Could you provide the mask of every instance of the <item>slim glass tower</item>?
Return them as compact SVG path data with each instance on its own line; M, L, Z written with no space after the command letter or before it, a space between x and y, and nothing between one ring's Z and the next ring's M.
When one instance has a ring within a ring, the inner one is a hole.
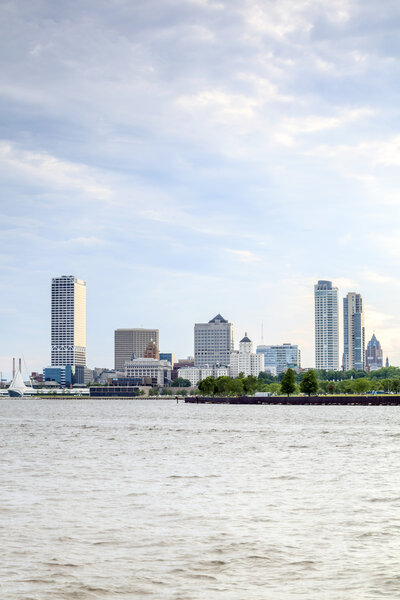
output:
M364 317L362 295L350 291L343 300L344 340L343 366L344 370L364 370L365 366L365 340Z
M338 326L338 287L332 287L332 281L320 280L314 287L315 311L315 363L317 369L334 370L339 370L339 349Z
M51 294L51 366L71 365L86 366L86 282L73 276L63 276L52 279Z

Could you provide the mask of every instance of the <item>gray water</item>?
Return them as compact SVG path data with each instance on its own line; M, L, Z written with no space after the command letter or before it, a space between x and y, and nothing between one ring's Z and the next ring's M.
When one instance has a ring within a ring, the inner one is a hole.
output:
M206 599L357 599L400 598L400 409L396 407L284 406L222 406L177 404L172 401L38 400L1 400L0 405L0 456L1 460L0 503L0 596L1 600L126 599L136 598L185 600Z

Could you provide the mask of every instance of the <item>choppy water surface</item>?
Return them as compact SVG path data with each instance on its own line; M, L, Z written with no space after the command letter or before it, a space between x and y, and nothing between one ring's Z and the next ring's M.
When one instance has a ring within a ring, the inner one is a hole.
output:
M4 400L0 402L1 431L0 532L0 597L8 600L121 599L135 598L188 600L197 599L360 599L400 597L400 413L399 407L221 406L176 404L172 401Z

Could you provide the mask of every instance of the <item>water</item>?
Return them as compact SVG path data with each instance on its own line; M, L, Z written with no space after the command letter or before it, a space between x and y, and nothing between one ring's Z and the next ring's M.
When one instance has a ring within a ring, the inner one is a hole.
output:
M5 600L164 599L184 600L211 599L296 599L351 600L400 597L400 409L396 407L280 406L221 406L176 404L172 401L38 400L1 400L0 405L0 446L1 468L0 507L0 597Z

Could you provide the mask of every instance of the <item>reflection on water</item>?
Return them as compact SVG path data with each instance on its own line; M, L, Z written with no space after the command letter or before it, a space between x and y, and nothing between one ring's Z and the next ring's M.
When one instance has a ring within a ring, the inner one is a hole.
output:
M222 406L177 404L173 401L9 400L0 400L1 501L0 506L1 557L0 566L0 597L8 600L125 599L139 598L188 600L201 599L342 599L400 598L400 411L398 407Z

